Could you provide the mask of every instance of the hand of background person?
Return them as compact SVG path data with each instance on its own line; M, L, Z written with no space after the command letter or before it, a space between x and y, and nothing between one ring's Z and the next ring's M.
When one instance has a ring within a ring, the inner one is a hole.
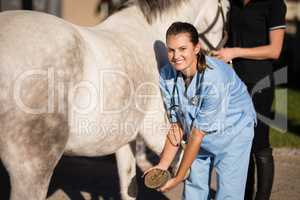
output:
M222 60L227 63L233 61L231 60L237 57L236 54L236 49L234 48L223 48L221 49L216 51L212 51L213 55L214 56L219 59Z

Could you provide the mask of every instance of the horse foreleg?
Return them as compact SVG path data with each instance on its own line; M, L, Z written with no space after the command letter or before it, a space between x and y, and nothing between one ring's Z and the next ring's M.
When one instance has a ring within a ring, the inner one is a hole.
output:
M136 199L137 193L136 172L136 162L133 151L130 146L131 145L127 144L119 149L116 153L116 157L118 168L118 172L119 174L121 195L123 200L132 200Z
M162 151L167 137L166 137L170 127L170 125L166 120L165 116L162 111L162 113L157 114L155 117L150 115L145 118L145 121L152 122L154 126L153 127L155 128L149 129L144 129L139 132L141 137L144 141L147 147L155 153L155 154L160 155ZM181 148L176 155L172 163L171 164L172 174L176 174L183 156L183 152ZM142 169L144 170L148 168L152 165L149 161L145 160L145 156L140 152L139 153L139 158L144 161L140 161L143 163ZM141 147L140 147L140 149L146 149Z

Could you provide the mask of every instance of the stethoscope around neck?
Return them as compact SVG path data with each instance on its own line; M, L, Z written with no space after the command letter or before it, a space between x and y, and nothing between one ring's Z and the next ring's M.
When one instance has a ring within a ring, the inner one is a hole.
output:
M199 101L199 97L198 99L196 95L197 93L197 91L199 91L199 93L198 97L202 96L200 95L201 93L203 81L205 71L205 67L202 72L202 75L200 79L199 77L200 73L198 69L198 74L196 74L197 78L196 82L196 86L193 97L190 100L189 98L189 103L195 106L198 105ZM175 95L177 83L178 77L181 73L180 71L176 71L176 76L174 81L174 85L172 91L171 101L170 112L174 111L176 113L179 109L179 105L175 103ZM184 94L187 98L187 93L186 95L187 90L187 88ZM199 90L197 90L198 88ZM178 94L178 91L177 92Z
M189 102L190 103L195 106L199 104L200 100L201 99L196 99L197 90L199 87L199 95L198 97L200 98L202 87L203 79L205 71L205 67L202 73L201 79L199 79L200 74L199 70L197 75L196 73L197 78L196 82L196 86L195 91L193 96ZM172 92L170 111L169 111L171 115L173 111L175 115L177 115L179 110L179 104L176 104L175 101L175 94L178 77L179 76L181 72L176 71L176 75ZM187 140L187 136L188 135L184 134L182 139L181 143L180 143L184 150L185 146ZM190 126L190 130L192 129L195 118L193 118L191 123ZM170 139L171 144L175 146L178 146L178 144L173 144ZM168 138L170 137L168 136L167 136ZM186 91L185 94L186 96Z

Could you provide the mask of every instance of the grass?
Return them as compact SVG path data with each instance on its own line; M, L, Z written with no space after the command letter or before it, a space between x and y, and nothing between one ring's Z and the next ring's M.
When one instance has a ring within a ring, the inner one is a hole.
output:
M294 148L300 148L300 91L292 89L278 88L276 91L276 95L274 103L273 108L276 108L275 112L284 118L285 124L287 121L287 130L279 130L276 128L271 128L270 133L270 140L273 147L277 148L281 147ZM284 99L286 99L286 90L287 92L287 104L284 103ZM276 99L279 102L276 106Z

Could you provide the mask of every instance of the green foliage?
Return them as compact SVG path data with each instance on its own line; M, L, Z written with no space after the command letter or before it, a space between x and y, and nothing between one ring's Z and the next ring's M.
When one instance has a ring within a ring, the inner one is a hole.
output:
M300 91L298 90L282 88L278 88L277 90L276 88L276 95L281 94L281 97L279 97L275 98L275 100L279 98L285 98L284 92L287 90L287 113L288 131L284 132L278 130L273 128L271 128L270 133L270 137L271 143L273 147L281 147L296 148L300 148ZM274 102L273 108L276 107L276 111L275 112L283 115L286 116L286 106L283 104L277 104L275 107L276 102Z

